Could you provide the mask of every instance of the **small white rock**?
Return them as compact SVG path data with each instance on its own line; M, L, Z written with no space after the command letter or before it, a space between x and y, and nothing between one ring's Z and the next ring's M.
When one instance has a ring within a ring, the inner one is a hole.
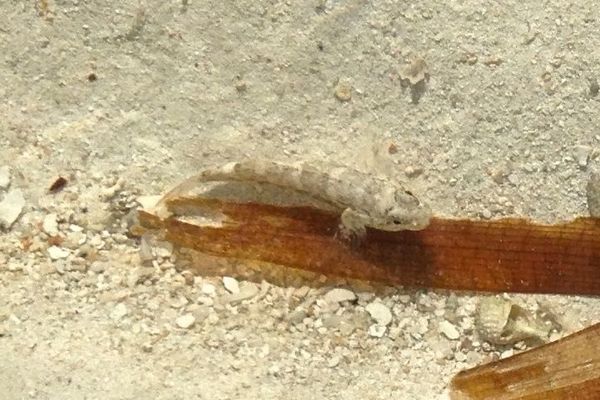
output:
M47 249L49 256L52 260L56 260L66 258L70 254L69 251L61 247L56 246L52 246Z
M451 340L455 340L459 339L460 335L460 334L457 328L453 324L446 320L445 320L441 322L440 321L439 328L440 332L449 339Z
M10 171L8 166L3 166L1 167L0 168L0 189L6 189L10 184Z
M216 289L214 285L210 283L204 282L203 282L201 286L201 292L206 295L212 296L215 295L216 291Z
M140 204L142 208L148 210L154 207L159 201L162 197L163 196L157 195L151 195L147 196L140 196L136 198L136 201Z
M7 193L4 198L0 204L0 228L9 229L18 218L20 215L25 204L25 200L22 191L18 189L16 189Z
M167 242L157 242L155 246L154 247L154 251L156 255L157 256L165 259L171 257L173 251L173 247L171 243Z
M386 331L386 326L381 325L377 324L374 324L369 327L368 332L369 336L374 337L380 338L384 336Z
M194 325L195 321L195 317L191 314L185 314L178 317L175 322L178 327L184 329L188 329Z
M346 301L355 301L357 297L353 291L347 289L341 288L335 288L327 292L324 297L326 301L331 304L336 303L340 303Z
M240 292L239 284L237 280L234 278L225 276L222 280L223 280L223 284L226 290L233 294L236 294Z
M57 214L53 213L50 213L45 216L43 221L42 228L44 232L51 236L56 236L58 233Z
M112 311L110 315L111 319L115 321L117 321L121 319L128 314L128 310L125 304L122 303L118 303Z
M385 327L391 323L392 319L392 314L389 308L383 304L379 302L372 302L365 307L365 310L369 313L371 317L377 324Z
M578 165L580 168L584 168L587 166L589 158L591 151L591 147L589 146L581 145L577 145L574 149L574 156L576 160Z
M251 282L241 282L239 293L235 294L231 294L227 300L230 303L238 303L252 298L259 293L259 289L257 285Z
M90 265L89 270L95 273L99 274L103 272L107 269L107 266L110 265L106 262L99 261L95 261Z

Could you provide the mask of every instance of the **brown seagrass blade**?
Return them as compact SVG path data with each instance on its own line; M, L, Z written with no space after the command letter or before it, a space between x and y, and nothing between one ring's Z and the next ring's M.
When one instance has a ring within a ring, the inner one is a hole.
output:
M599 295L600 291L600 219L580 218L568 223L553 225L541 225L518 219L483 221L433 219L429 227L421 231L386 232L370 230L358 246L352 246L335 238L340 218L334 213L308 207L289 207L252 203L243 203L197 197L166 198L165 207L174 215L161 218L158 212L141 211L139 215L142 227L159 231L176 246L223 257L267 262L329 276L381 282L385 284L481 291Z
M481 400L485 399L504 400L557 400L562 399L595 400L600 399L600 323L590 327L557 341L508 358L458 373L451 382L450 398L454 400Z

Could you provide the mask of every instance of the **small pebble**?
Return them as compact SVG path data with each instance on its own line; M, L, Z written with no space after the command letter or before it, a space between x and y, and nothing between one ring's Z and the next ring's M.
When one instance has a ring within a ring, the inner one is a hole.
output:
M492 217L492 213L489 209L485 208L484 208L481 213L482 217L486 219L490 219Z
M240 289L238 281L234 278L225 276L222 280L224 286L226 290L233 294L238 294L240 291Z
M212 296L215 295L216 291L216 289L214 285L210 283L204 282L203 282L201 286L201 291L203 294Z
M154 247L154 251L157 257L166 258L164 259L171 257L173 250L173 246L171 243L167 242L158 242Z
M42 228L45 233L51 236L56 236L58 233L57 214L53 213L50 213L45 216L43 221Z
M25 204L25 200L22 191L18 189L16 189L7 193L4 198L0 203L0 228L9 229L19 217Z
M89 270L93 272L98 274L103 272L106 270L107 264L106 262L96 261L94 261L90 266Z
M446 320L445 320L441 322L440 321L439 328L440 332L449 339L451 340L455 340L459 339L460 335L459 331L458 330L453 324Z
M148 196L140 196L136 198L136 201L140 204L143 209L147 209L148 210L154 207L159 201L162 197L163 196L157 195L150 195Z
M372 302L365 307L365 309L370 315L373 320L377 322L377 324L385 327L391 323L392 319L392 314L389 308L383 304L379 302Z
M384 336L386 331L386 327L378 324L374 324L369 327L368 332L369 336L373 337L380 338Z
M351 302L356 300L357 298L356 294L352 291L347 289L341 288L334 288L325 294L325 300L329 303L339 303L347 301Z
M239 292L231 295L225 300L231 303L238 303L250 299L254 297L258 294L259 290L258 286L251 282L243 282L239 288Z
M52 260L56 260L68 257L70 253L69 252L69 251L61 247L56 246L52 246L47 249L49 256Z
M339 101L344 102L350 101L352 96L352 87L348 82L340 81L337 85L334 92L335 96Z
M581 169L585 169L587 166L589 158L591 151L591 146L579 145L574 147L574 156L576 160L578 165Z
M191 271L187 270L185 270L181 272L181 274L184 279L186 284L190 286L193 286L195 279L194 275Z
M194 316L191 314L185 314L183 315L178 317L175 322L178 327L184 329L188 329L193 326L196 320Z
M128 314L128 310L125 304L121 303L118 303L112 311L110 315L111 319L115 320L113 321L118 321Z

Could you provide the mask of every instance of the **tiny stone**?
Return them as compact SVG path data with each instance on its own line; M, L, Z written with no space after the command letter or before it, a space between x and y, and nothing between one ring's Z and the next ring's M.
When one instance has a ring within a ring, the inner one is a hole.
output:
M209 296L215 295L216 291L216 289L214 285L210 283L204 282L203 282L201 286L201 292L206 295L211 295Z
M184 314L176 319L175 323L179 328L186 329L192 327L195 322L195 317L191 314Z
M49 255L52 260L55 260L65 258L70 254L69 251L61 247L56 246L52 246L47 249Z
M350 101L352 96L352 88L350 84L349 83L340 81L336 86L334 94L336 98L340 101L345 102Z
M95 261L90 265L90 271L91 271L98 274L104 272L106 269L107 262Z
M10 184L10 171L8 166L3 166L1 167L0 168L0 189L6 189Z
M386 327L378 324L374 324L369 327L368 332L369 336L380 338L384 336L386 331Z
M240 287L238 293L230 295L227 301L230 303L238 303L252 298L258 294L259 290L258 286L251 282L243 282Z
M423 171L423 169L421 168L417 168L410 166L409 166L405 168L404 172L407 177L412 178L419 176Z
M153 208L159 201L162 197L163 196L157 195L151 195L149 196L139 196L136 200L141 206L142 208L147 210Z
M508 349L500 354L500 359L504 359L510 357L514 355L514 350L512 349Z
M25 204L25 200L22 191L18 189L16 189L7 193L4 198L0 203L0 228L9 229L18 218L20 215Z
M187 270L180 272L184 279L186 284L190 286L193 286L194 282L194 275L191 271Z
M444 320L444 321L440 322L439 327L440 332L449 339L451 340L455 340L459 339L460 335L459 331L457 329L453 324L448 321Z
M325 300L329 303L333 304L334 303L339 303L347 301L351 302L356 300L356 294L352 291L347 289L341 288L334 288L325 294Z
M372 302L365 307L365 309L370 315L373 320L377 322L377 324L384 327L390 324L392 320L392 314L389 308L383 304L379 302Z
M486 219L490 219L492 217L492 213L489 209L485 208L482 211L482 217Z
M172 255L173 249L173 247L171 243L167 242L161 242L156 244L155 249L155 254L159 257L164 258L168 258Z
M581 169L585 169L587 166L591 149L589 146L579 145L575 147L574 152L574 156L577 161L578 165Z
M223 282L223 284L226 290L233 294L238 294L240 291L239 283L236 279L231 277L226 276L222 278Z
M115 306L115 307L111 313L111 318L115 321L117 321L127 315L128 311L128 310L125 304L121 303L120 303Z
M53 213L50 213L45 216L43 221L42 228L44 232L51 236L56 236L58 233L57 214Z

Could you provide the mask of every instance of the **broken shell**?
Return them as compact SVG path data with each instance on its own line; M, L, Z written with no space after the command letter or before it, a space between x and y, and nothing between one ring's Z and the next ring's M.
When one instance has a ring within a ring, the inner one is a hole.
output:
M404 68L400 73L401 79L409 81L410 85L417 85L419 82L428 80L429 74L428 68L427 64L423 58L416 55L411 61L411 63Z
M536 318L525 309L514 303L505 299L494 297L488 297L481 300L476 319L476 327L481 338L493 344L502 345L513 344L521 340L532 339L546 341L552 327L547 325L542 321Z

